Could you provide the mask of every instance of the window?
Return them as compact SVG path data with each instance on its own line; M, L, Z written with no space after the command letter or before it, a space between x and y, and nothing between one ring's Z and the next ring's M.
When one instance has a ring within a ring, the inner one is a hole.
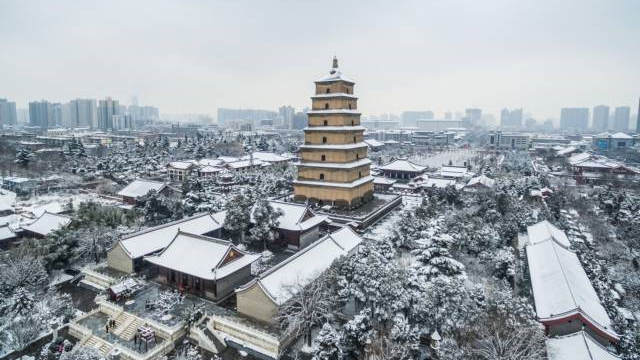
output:
M326 92L327 94L330 93L330 88L326 88Z
M321 155L321 161L326 161L326 157L323 153L323 155Z
M325 103L325 109L329 109L329 104L327 103Z
M348 103L348 108L351 109L352 108L350 103L349 105Z
M327 139L328 138L324 137L322 139L323 144L326 143L327 143Z
M354 120L353 121L352 119L351 124L353 127L355 123L354 124Z
M324 126L327 126L328 125L328 121L326 120L324 120Z
M356 143L357 143L357 139L355 135L353 138L353 142Z
M359 178L362 178L362 174L360 170L359 173Z
M360 154L356 153L356 159L359 159L359 155Z
M324 175L322 172L319 176L320 180L324 180Z

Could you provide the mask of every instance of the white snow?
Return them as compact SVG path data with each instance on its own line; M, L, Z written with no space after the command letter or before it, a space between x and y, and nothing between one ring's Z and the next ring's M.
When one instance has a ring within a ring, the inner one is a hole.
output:
M165 183L156 181L140 179L137 179L118 192L118 195L127 197L136 198L144 196L148 194L152 189L159 193L166 186Z
M310 127L306 127L302 130L307 131L362 131L366 130L366 128L362 126L314 126Z
M533 225L527 227L527 231L529 240L529 243L534 245L551 239L558 243L560 245L565 248L570 248L570 243L566 234L548 221L545 220L540 222Z
M356 149L360 148L367 147L367 144L363 142L358 143L344 144L326 144L304 145L300 145L300 149L312 149L325 150L323 149L330 150L345 150Z
M283 215L278 218L278 228L281 229L293 231L305 231L320 224L326 220L327 216L320 216L313 214L307 206L298 204L288 203L277 201L269 201L269 204L276 210L282 211ZM306 219L304 219L306 214L310 216Z
M71 218L62 215L54 214L47 212L45 212L32 223L23 227L23 229L40 235L45 236L54 231L67 226L71 222Z
M357 115L361 115L359 114L361 113L356 110L348 109L324 109L320 110L311 110L307 112L308 115L329 114L344 114Z
M369 147L374 148L382 147L386 144L375 139L365 139L364 141Z
M191 275L202 279L211 280L221 279L250 264L259 259L260 255L246 253L234 247L231 242L213 238L181 232L179 232L168 246L158 255L145 257L145 260L156 265ZM226 263L222 263L226 258L228 253L233 250L241 255Z
M476 186L480 185L488 188L492 188L496 181L484 175L480 175L469 180L469 181L466 186Z
M536 240L535 232L529 234L529 241L534 243L526 247L529 270L537 315L540 321L562 318L576 314L582 315L597 327L615 337L617 336L611 326L611 321L599 299L576 254L562 246L559 242L555 241L555 237L542 241Z
M358 97L352 94L342 93L321 93L323 94L318 94L311 96L312 99L317 98L331 98L340 97L344 98L345 97L353 99L357 99Z
M371 164L371 160L366 158L351 162L343 163L314 162L300 162L295 164L296 166L307 167L335 168L342 169L349 169L367 165Z
M0 241L8 240L11 239L16 238L16 235L8 225L4 226L0 226Z
M349 228L345 227L318 240L263 274L256 280L259 285L272 299L277 305L281 305L294 295L298 286L305 286L317 278L338 258L350 254L363 240ZM245 290L252 286L253 282L238 291Z
M569 335L547 339L546 342L547 353L549 360L613 360L620 359L618 356L611 353L601 345L595 341L592 337L583 331Z
M294 180L293 183L302 185L323 186L332 187L347 188L351 188L356 187L373 180L373 176L367 176L362 178L361 178L350 183L342 183L332 182L318 181L298 180Z
M223 224L214 219L215 216L208 213L204 213L180 220L151 228L135 233L131 234L120 240L120 244L127 253L133 258L138 258L166 248L178 232L178 230L192 234L201 235L209 233L222 228Z
M290 160L277 154L268 152L254 152L252 153L253 157L253 161L258 160L265 162L272 163L277 163L286 162ZM250 155L242 156L242 160L250 160L251 156Z
M180 170L187 170L195 166L195 164L193 162L189 161L175 161L169 163L168 166L169 167Z
M418 165L407 160L403 159L397 159L379 168L379 169L383 170L394 171L417 172L423 172L426 168L426 167Z

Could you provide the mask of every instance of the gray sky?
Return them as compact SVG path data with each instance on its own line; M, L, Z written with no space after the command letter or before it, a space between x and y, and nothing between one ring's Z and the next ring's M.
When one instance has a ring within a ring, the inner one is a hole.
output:
M272 109L287 103L299 108L309 105L315 79L327 73L333 54L338 55L343 72L355 80L360 110L366 114L423 109L434 110L438 118L443 111L461 111L466 107L478 107L496 114L503 107L523 107L539 119L558 117L561 106L630 105L635 113L640 90L640 1L601 0L556 1L261 1L57 1L0 0L0 96L15 100L21 108L30 100L66 101L78 97L102 98L108 95L128 104L132 95L137 95L141 104L157 105L165 113L215 113L218 107L250 107Z

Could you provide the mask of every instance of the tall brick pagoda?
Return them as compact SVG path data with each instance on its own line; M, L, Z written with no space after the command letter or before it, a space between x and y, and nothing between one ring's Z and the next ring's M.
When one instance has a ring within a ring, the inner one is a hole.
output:
M300 162L298 166L298 179L294 181L294 200L316 202L322 205L329 205L348 209L356 207L373 198L373 179L370 173L370 161L367 156L367 147L363 140L364 127L360 126L360 114L357 110L357 98L353 93L355 83L341 74L338 65L338 60L334 57L329 75L315 82L315 94L312 98L312 110L308 112L308 125L305 129L305 144L300 146Z

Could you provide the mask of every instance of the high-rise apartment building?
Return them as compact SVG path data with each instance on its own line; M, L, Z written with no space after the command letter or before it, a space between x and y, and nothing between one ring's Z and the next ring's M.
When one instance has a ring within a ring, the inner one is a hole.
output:
M427 120L434 119L434 112L426 110L424 111L406 111L402 112L401 117L402 125L410 127L417 127L417 120Z
M104 100L100 100L97 111L98 128L102 130L113 130L113 115L120 115L120 109L119 102L108 97Z
M293 118L295 113L295 109L291 106L281 106L278 110L280 123L278 125L286 129L291 129L293 125Z
M510 110L505 108L501 112L501 127L506 128L522 128L523 112L522 108Z
M250 109L238 109L218 108L217 117L218 125L226 127L237 127L242 124L250 124L254 127L258 126L265 120L272 120L278 117L278 113L274 111Z
M603 131L609 129L609 114L610 110L609 106L603 105L598 105L593 108L593 114L592 129L597 130L601 130Z
M613 130L618 131L629 131L630 111L630 107L626 106L615 107L613 122Z
M477 108L467 108L465 111L465 116L463 119L463 123L464 123L468 126L478 126L482 125L482 110Z
M0 126L13 125L17 125L17 115L16 106L15 102L11 102L6 99L0 99Z
M65 115L67 122L69 122L65 125L73 128L93 128L97 127L97 113L96 100L92 99L75 99L66 104Z
M588 128L589 116L589 108L561 108L560 128L566 130L585 130Z
M45 100L40 101L29 102L29 125L39 127L44 130L54 126L52 119L52 114L50 103Z

